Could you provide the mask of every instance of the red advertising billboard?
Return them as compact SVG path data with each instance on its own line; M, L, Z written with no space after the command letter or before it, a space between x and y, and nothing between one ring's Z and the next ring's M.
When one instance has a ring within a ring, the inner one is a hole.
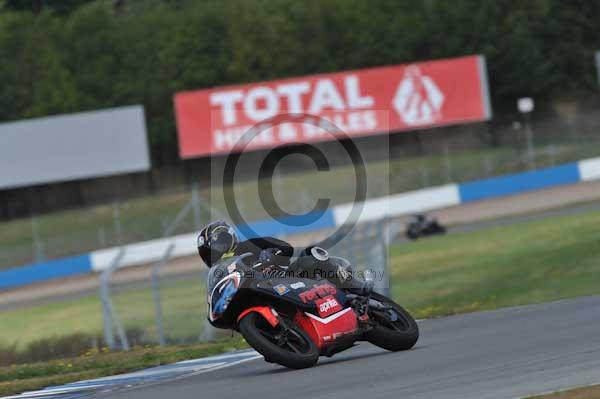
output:
M281 114L310 115L317 119L330 121L343 131L345 136L355 137L447 125L483 121L491 117L485 61L481 55L457 58L309 76L287 79L177 93L174 98L181 158L191 158L235 151L240 139L249 129ZM335 139L331 134L318 134L309 124L299 129L292 124L282 123L262 131L245 148L249 150L273 148L283 144L306 143Z

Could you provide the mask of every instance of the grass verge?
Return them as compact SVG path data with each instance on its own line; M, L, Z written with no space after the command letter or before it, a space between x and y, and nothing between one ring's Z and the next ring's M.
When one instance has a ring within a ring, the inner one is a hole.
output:
M64 384L72 382L114 375L185 360L204 357L237 349L248 348L242 338L233 338L220 342L183 346L143 348L138 347L129 352L122 352L110 353L106 350L100 351L91 351L79 357L51 361L4 367L0 367L0 396L40 389L44 387Z
M547 218L543 220L433 238L395 246L391 250L391 269L393 285L393 296L420 318L424 318L550 301L573 297L600 294L600 212L589 212L576 215Z
M577 215L554 217L532 222L444 236L395 245L391 249L392 294L397 301L405 306L419 318L432 317L563 299L571 297L600 294L600 212L589 212ZM13 311L0 311L1 343L23 348L30 343L43 338L81 333L90 334L102 334L101 308L98 296L94 295L76 300L52 303ZM206 312L204 285L200 280L191 279L160 286L166 329L175 340L200 335ZM115 308L126 328L144 330L146 342L156 341L153 300L149 288L114 293Z
M530 397L527 399L600 399L600 385L592 385L594 386L582 387L568 390L546 394L535 396Z
M62 301L26 308L0 312L0 324L2 332L0 336L0 346L15 346L19 350L40 339L81 333L92 336L101 335L103 326L101 305L98 293L69 301ZM201 334L206 312L206 300L204 284L199 275L197 279L172 282L161 284L161 298L166 330L171 341L181 342L191 337L197 337ZM120 291L114 289L112 297L115 310L126 329L142 330L142 339L146 342L158 342L155 323L155 311L151 288L138 288Z
M584 214L549 218L532 222L434 238L396 245L391 250L391 267L394 298L419 318L439 316L556 300L600 293L600 212L589 212ZM64 360L16 367L11 374L12 368L0 369L5 382L0 382L0 393L12 392L75 380L102 376L219 352L243 343L227 341L223 343L194 346L188 348L142 349L126 354L102 354L90 359L78 358L76 363ZM20 340L42 338L50 332L56 335L85 331L97 333L101 325L99 300L95 296L81 300L0 313L0 324L4 329L2 337ZM166 288L162 295L166 303L165 314L171 325L184 330L196 331L205 311L204 294L198 291L201 284L195 281L185 281ZM146 328L151 334L153 309L149 289L120 294L114 299L121 318L128 328ZM53 373L56 379L48 380L46 376ZM71 370L63 370L69 365Z

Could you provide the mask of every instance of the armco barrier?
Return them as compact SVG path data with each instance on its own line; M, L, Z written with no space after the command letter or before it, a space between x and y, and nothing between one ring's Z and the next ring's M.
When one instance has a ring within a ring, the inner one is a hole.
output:
M12 288L48 280L91 273L92 269L90 257L88 254L53 260L47 262L18 267L16 268L0 271L0 290Z
M13 288L43 281L103 271L108 268L122 247L115 247L91 252L91 253L73 257L58 259L43 263L22 266L0 272L0 290ZM242 238L249 238L254 235L267 236L289 235L335 227L333 211L329 209L324 212L283 218L279 221L272 220L252 222L245 226L239 226L238 231ZM196 242L196 233L191 233L131 244L123 246L125 254L121 262L121 267L126 267L144 264L159 260L171 244L175 244L172 255L174 257L188 256L197 253Z
M336 224L337 225L349 222L365 222L379 220L387 216L393 216L418 212L422 212L460 204L458 185L454 184L449 184L443 186L430 188L369 200L364 203L360 214L357 220L350 220L350 214L354 204L346 204L337 206L333 208L333 212Z
M517 174L507 175L476 181L465 183L459 185L460 202L463 203L537 190L560 185L576 183L580 181L580 175L579 168L577 163L572 163L550 168L538 170Z
M600 179L600 158L594 158L550 168L516 174L507 175L459 184L450 184L369 200L364 203L358 222L377 220L387 216L393 216L433 210L475 201L509 195L567 184ZM24 266L0 272L0 290L12 288L52 279L61 278L104 270L118 253L119 248L109 248L78 256L55 260L44 263ZM246 226L239 226L240 235L247 239L250 234L276 236L281 234L288 235L332 228L348 221L353 204L343 204L326 211L321 215L313 214L291 217L280 222L270 220L254 222ZM132 244L125 246L126 254L122 264L123 267L148 263L158 260L171 243L175 244L174 257L191 255L196 252L196 234L193 233Z

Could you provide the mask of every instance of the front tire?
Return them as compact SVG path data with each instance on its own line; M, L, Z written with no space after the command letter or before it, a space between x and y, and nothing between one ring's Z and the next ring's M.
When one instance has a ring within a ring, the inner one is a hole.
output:
M378 293L372 293L371 299L391 308L388 312L380 312L370 311L368 316L379 324L371 330L365 333L364 338L369 342L377 346L390 351L399 351L411 349L416 343L419 337L419 331L417 323L411 315L402 307L390 299Z
M414 226L409 226L406 231L406 237L410 240L415 240L419 239L420 235L420 230L418 227Z
M316 345L308 335L294 323L290 321L286 322L288 329L286 330L282 327L281 323L273 328L263 317L256 313L252 312L245 316L239 323L239 329L242 335L249 344L257 351L264 356L266 361L273 362L292 369L299 369L311 367L317 363L319 356L319 351Z

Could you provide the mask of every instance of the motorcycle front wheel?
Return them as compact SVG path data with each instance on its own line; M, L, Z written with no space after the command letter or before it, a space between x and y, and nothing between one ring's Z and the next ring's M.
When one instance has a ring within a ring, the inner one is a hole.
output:
M283 366L294 369L299 369L311 367L317 363L319 356L319 351L316 345L306 332L301 329L291 321L286 322L286 328L281 323L273 328L260 314L252 312L245 316L239 323L239 329L242 335L249 344L257 351L264 356L266 361L277 363Z
M373 293L371 299L384 306L385 310L373 309L369 311L369 316L371 320L376 322L377 326L365 333L364 338L369 342L384 349L392 351L398 351L407 350L413 347L416 343L419 337L419 331L417 323L409 313L399 305L390 299L378 293Z

